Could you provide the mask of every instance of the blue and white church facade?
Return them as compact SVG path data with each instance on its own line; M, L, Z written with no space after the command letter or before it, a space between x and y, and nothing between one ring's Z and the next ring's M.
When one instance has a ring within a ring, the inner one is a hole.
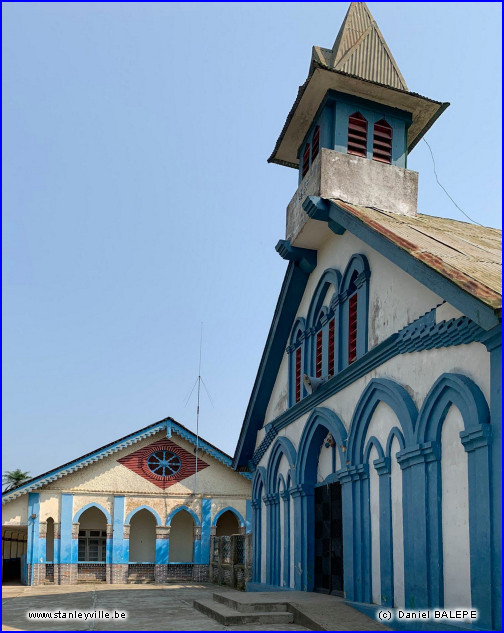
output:
M410 92L365 3L352 3L332 49L314 47L308 78L301 88L269 161L299 170L299 186L287 208L286 235L275 249L289 263L234 457L234 468L252 473L253 577L248 590L290 589L343 595L352 604L410 608L469 607L479 609L478 629L501 629L501 231L418 213L417 206L418 174L407 169L407 155L448 105Z

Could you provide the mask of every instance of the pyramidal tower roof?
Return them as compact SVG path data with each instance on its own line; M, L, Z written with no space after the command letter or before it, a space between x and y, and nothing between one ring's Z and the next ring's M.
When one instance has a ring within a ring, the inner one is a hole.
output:
M371 81L402 90L408 90L406 83L372 15L365 2L352 2L349 7L332 49L314 46L312 53L312 62L318 62L332 69L337 70Z

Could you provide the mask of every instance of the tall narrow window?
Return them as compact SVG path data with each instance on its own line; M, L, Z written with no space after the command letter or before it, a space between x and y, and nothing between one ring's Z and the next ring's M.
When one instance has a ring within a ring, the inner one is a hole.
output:
M308 171L310 166L310 144L307 144L303 155L302 173L302 177L304 178Z
M299 402L301 398L301 346L296 350L295 357L295 403Z
M333 317L329 323L328 346L328 372L329 376L334 375L335 348L335 321Z
M320 126L316 126L313 136L312 141L311 158L312 164L319 152L320 138Z
M392 144L392 127L383 119L374 124L373 151L373 159L382 162L391 164Z
M317 334L316 339L316 377L322 377L322 341L323 333L321 329Z
M363 157L367 157L367 132L368 124L366 119L358 112L356 112L349 117L348 138L348 153Z
M348 290L349 296L349 310L348 333L348 362L349 364L355 361L357 354L357 312L358 308L357 289L355 282L358 275L357 271L353 272Z

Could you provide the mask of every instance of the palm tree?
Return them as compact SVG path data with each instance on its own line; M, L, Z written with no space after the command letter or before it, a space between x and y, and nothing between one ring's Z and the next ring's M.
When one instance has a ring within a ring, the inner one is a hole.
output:
M12 489L30 479L29 472L25 472L18 468L14 470L10 471L6 471L3 475L3 486L5 487L5 491Z

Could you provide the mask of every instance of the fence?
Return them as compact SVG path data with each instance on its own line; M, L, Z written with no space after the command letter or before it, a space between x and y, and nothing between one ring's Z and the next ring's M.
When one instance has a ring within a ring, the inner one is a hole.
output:
M245 590L246 582L251 581L252 571L252 545L251 534L242 535L237 533L237 535L217 537L212 535L211 540L210 581L220 584L224 584L240 590Z

